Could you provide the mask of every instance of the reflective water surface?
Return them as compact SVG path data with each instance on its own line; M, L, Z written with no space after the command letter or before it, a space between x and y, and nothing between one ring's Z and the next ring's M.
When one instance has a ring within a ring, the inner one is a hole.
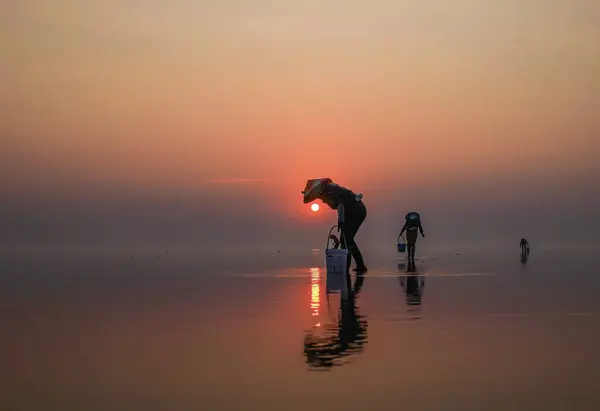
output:
M339 293L331 289L319 254L297 257L252 258L231 256L213 264L206 256L170 252L159 255L62 255L14 256L0 258L0 390L0 409L5 410L338 410L448 410L600 410L600 357L600 258L592 253L514 255L471 255L427 256L412 266L402 259L384 258L365 276L352 275Z

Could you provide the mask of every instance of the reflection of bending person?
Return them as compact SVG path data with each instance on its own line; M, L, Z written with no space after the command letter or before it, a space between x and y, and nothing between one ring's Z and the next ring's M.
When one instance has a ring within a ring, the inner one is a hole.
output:
M304 196L303 203L309 203L318 199L330 207L338 212L338 226L342 233L341 240L341 246L348 249L348 256L347 267L350 267L351 258L354 258L356 265L354 271L361 272L366 272L367 268L365 264L360 250L355 240L356 235L367 214L366 208L362 200L362 194L356 194L352 191L336 184L329 178L308 180L305 189L301 192Z
M349 292L347 298L342 298L340 308L338 314L338 321L337 325L326 327L326 335L322 337L315 336L311 331L306 333L304 341L304 352L307 364L311 367L318 368L329 368L334 366L341 365L340 359L354 353L358 353L363 351L367 336L367 323L363 316L359 314L356 304L357 297L364 281L364 276L359 274L356 277L354 288L352 289L350 275L346 274L346 279L349 285Z
M405 223L400 233L400 237L406 230L407 234L407 242L408 258L414 260L417 239L419 230L423 238L425 236L420 217L420 214L416 212L409 212L405 217Z

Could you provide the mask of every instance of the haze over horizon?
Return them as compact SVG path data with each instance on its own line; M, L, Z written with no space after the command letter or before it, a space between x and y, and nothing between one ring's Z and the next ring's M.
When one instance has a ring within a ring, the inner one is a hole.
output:
M0 246L128 244L222 246L287 244L293 246L321 245L336 214L324 208L315 215L302 203L300 192L308 178L328 177L364 195L370 213L356 240L368 247L394 241L406 211L421 210L430 242L474 244L517 241L522 235L537 243L596 244L600 221L600 42L600 3L592 0L517 0L399 1L196 1L131 1L125 2L24 0L7 5L0 38L3 77L9 79L0 91L0 197Z

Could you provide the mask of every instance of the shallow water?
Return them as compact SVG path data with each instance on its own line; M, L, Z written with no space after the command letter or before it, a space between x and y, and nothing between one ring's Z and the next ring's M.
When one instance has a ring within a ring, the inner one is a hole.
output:
M427 256L416 261L416 272L410 272L405 260L382 256L364 278L351 277L352 290L344 295L326 293L326 278L321 251L287 255L222 254L210 256L163 250L132 255L123 253L56 253L3 257L0 261L0 348L0 409L9 411L50 409L71 410L368 410L599 410L600 369L600 257L593 253L567 254L533 253L525 263L516 255L473 254Z

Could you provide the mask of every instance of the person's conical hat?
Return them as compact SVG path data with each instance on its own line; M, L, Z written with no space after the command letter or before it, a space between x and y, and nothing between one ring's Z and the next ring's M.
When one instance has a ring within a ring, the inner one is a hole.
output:
M303 201L305 204L313 201L317 199L323 188L323 187L332 182L331 178L320 178L318 179L312 179L308 180L304 190L302 191L303 197L304 195Z

